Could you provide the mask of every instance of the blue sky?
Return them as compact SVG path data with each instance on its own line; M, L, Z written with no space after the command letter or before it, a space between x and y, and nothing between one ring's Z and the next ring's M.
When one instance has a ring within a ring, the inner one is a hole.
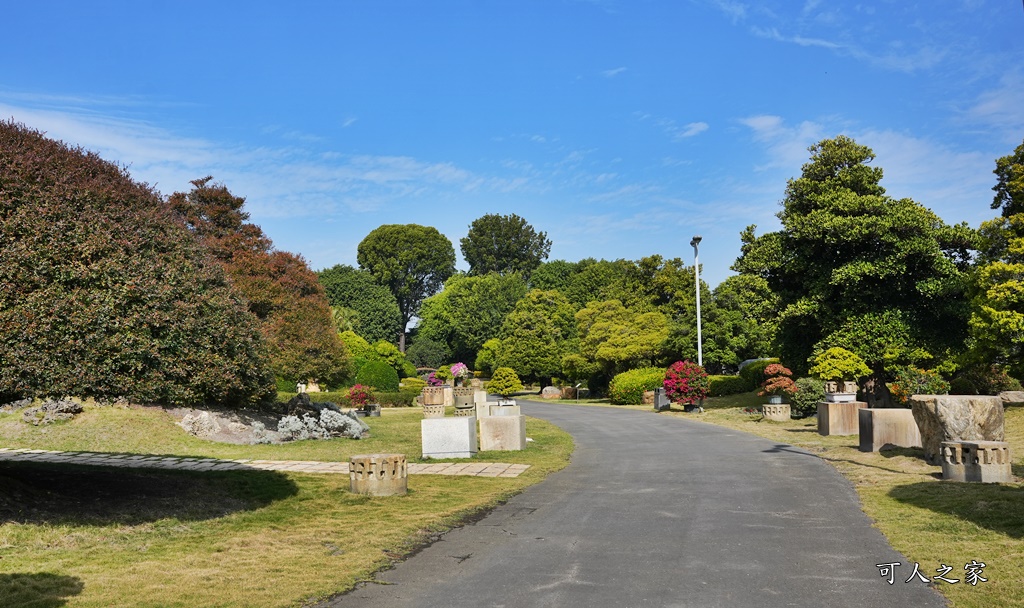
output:
M1020 0L840 1L641 0L230 2L57 2L8 2L0 45L0 114L129 166L132 174L165 194L189 188L189 180L211 175L247 200L247 210L280 249L301 253L314 269L355 261L358 242L380 223L416 223L435 226L458 246L472 220L486 213L518 213L553 240L551 259L681 257L692 264L691 236L701 233L703 277L713 286L730 274L743 227L757 223L759 233L779 228L775 216L787 179L798 175L813 142L843 133L874 149L890 196L915 198L949 223L977 224L992 217L993 162L1024 141L1024 7Z

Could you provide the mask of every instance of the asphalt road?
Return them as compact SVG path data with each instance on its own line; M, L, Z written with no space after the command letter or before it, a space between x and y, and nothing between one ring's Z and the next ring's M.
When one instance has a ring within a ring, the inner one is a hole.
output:
M578 446L568 467L522 493L478 522L459 528L393 569L378 574L378 579L326 604L342 608L559 607L773 607L778 606L935 607L947 605L939 593L920 582L905 583L914 565L892 549L863 513L853 487L825 462L801 451L754 436L677 417L610 408L527 403L520 400L525 414L551 421L572 434ZM887 583L876 564L899 562L893 586Z

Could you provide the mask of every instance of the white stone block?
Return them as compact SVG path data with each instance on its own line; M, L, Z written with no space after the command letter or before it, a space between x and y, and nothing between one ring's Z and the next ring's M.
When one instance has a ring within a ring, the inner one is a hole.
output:
M483 403L486 404L487 402L487 397L488 393L484 390L475 390L474 393L474 403L479 404Z
M521 416L521 408L517 405L496 405L492 404L490 407L490 416Z
M524 450L526 443L526 428L524 416L518 415L516 416L494 416L486 418L480 420L480 439L482 451L513 451Z
M483 418L491 416L490 411L491 404L485 401L483 402L476 402L476 416L479 418Z
M421 434L423 458L469 458L478 451L477 444L477 419L474 415L466 417L457 417L426 419L421 420Z

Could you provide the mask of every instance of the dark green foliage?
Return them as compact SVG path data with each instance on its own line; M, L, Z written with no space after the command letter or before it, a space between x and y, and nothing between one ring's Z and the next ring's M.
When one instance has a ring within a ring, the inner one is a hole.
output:
M1017 391L1024 390L1018 380L1008 375L1006 371L996 366L975 366L963 369L951 383L950 390L951 394L966 394L997 395L1001 392L1008 391Z
M752 226L742 234L742 252L733 269L762 277L781 300L777 339L781 356L802 373L812 352L843 345L863 357L875 374L917 361L941 362L963 347L967 334L967 272L976 235L966 225L946 226L934 213L913 200L889 198L880 184L882 169L870 165L874 152L844 136L821 141L810 148L812 156L799 177L789 181L779 216L783 230L755 238ZM886 400L884 383L875 380L868 396L869 403Z
M149 187L133 182L126 171L94 155L45 138L42 134L10 121L0 123L0 394L30 396L128 397L134 401L179 404L219 403L233 406L253 404L274 394L274 380L257 322L229 283L224 272Z
M526 278L547 258L551 245L544 232L537 233L525 219L513 214L508 215L488 214L473 221L466 237L460 240L461 249L464 258L470 267L469 275L485 275L492 272L502 274L517 273Z
M474 361L477 353L487 339L494 337L507 316L527 291L525 282L519 274L500 275L495 272L482 276L455 275L446 282L444 290L424 301L421 311L417 335L445 343L450 347L452 359Z
M709 395L713 397L724 396L749 392L754 389L746 379L740 376L732 375L709 375Z
M318 272L318 279L324 289L331 306L352 310L355 314L351 321L353 331L371 343L375 343L381 340L396 341L402 328L401 323L402 319L398 304L390 290L376 282L369 272L344 265L336 265Z
M808 377L796 379L797 392L790 397L789 399L793 416L800 418L816 414L817 410L817 404L825 399L824 381L818 378Z
M357 258L360 266L371 274L378 283L388 288L394 296L401 314L401 333L399 347L404 353L405 347L405 329L410 321L418 312L423 300L439 291L444 282L455 273L455 254L451 242L435 228L413 224L401 225L394 224L380 226L369 233L358 246Z
M638 405L642 403L643 392L663 387L665 369L658 367L649 367L626 371L617 375L610 381L608 393L612 404L631 405Z
M277 392L284 392L295 393L297 390L297 382L293 380L289 380L282 378L278 377L276 380L276 388Z
M743 367L739 372L739 376L751 386L751 390L760 386L765 379L764 369L771 364L781 362L776 358L768 358L754 361Z
M556 291L531 290L515 306L514 310L506 317L500 331L501 341L496 350L494 364L498 367L511 367L524 377L545 381L561 373L562 358L574 349L577 341L577 329L573 307L562 294ZM485 355L483 363L489 363Z
M368 361L358 372L355 379L355 383L367 386L371 386L379 392L397 392L399 389L399 378L397 373L393 367L382 361Z
M565 293L573 277L577 271L577 263L560 260L552 260L541 264L529 277L530 289L549 290L556 290Z
M416 367L427 367L435 369L451 359L451 352L446 344L417 334L414 340L405 353L408 360Z

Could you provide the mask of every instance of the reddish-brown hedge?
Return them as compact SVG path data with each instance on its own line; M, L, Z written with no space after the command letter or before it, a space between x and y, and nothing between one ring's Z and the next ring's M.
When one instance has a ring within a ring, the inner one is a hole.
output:
M178 404L215 403L240 406L268 397L274 388L265 345L256 321L228 282L222 269L149 186L132 181L126 170L91 153L47 138L42 133L13 122L0 122L0 397L62 395L104 398L126 397L138 401Z

